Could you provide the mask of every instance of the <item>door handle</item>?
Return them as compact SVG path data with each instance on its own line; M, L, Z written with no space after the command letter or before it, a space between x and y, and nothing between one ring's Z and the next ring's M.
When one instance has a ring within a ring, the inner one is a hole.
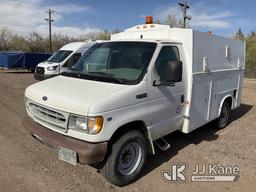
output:
M147 93L143 93L143 94L136 95L136 99L142 99L147 97Z

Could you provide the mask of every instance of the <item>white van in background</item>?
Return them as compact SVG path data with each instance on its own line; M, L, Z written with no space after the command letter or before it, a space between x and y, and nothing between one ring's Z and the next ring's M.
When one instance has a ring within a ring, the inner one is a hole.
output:
M50 78L60 74L69 70L83 54L85 52L95 43L93 42L88 43L86 42L73 42L75 43L70 43L65 45L51 56L48 60L38 64L35 70L34 77L38 80L42 80Z

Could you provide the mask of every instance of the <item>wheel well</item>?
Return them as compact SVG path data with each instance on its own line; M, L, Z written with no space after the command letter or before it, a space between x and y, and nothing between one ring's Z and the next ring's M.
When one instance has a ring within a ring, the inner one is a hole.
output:
M150 142L148 138L148 131L146 126L144 122L142 121L135 121L126 124L118 128L114 134L112 136L108 144L108 153L110 152L111 148L111 147L121 136L130 131L135 130L136 130L142 133L147 141L148 143L148 151L150 152L151 150L150 145L151 147Z
M232 106L232 97L227 97L224 102L227 101L228 102L230 109Z
M124 125L118 128L112 136L110 140L111 143L113 143L119 139L120 137L121 136L128 132L132 130L136 130L140 131L147 139L148 134L147 136L147 129L143 121L133 121L135 122L131 122Z

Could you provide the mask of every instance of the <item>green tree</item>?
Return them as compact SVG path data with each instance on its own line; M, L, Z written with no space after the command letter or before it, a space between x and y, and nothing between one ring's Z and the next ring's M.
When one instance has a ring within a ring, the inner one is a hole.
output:
M244 40L244 35L241 29L242 28L239 28L235 35L235 39L240 40Z
M246 63L245 76L249 78L256 78L256 40L255 35L251 35L247 37L246 38Z

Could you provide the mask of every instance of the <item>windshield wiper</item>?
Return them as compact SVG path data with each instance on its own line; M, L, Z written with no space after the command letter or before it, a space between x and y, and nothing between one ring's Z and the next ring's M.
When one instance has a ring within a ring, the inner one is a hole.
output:
M61 73L61 75L71 77L75 77L80 78L81 75L79 71L71 69L69 69L73 72L65 72Z
M84 73L80 73L79 71L72 69L70 70L73 72L64 72L60 75L71 77L81 78L84 79L84 78L87 79L96 79L103 78L108 80L109 81L113 81L117 83L123 84L127 81L125 79L121 79L116 77L115 76L114 74L110 74L102 72L94 72Z
M81 75L81 73L79 71L72 68L68 69L72 71L71 73L75 74L74 73L76 74L79 79Z
M112 74L101 72L90 72L87 74L93 74L94 75L95 74L100 76L101 77L105 77L115 81L119 83L124 84L126 80L124 79L117 78L114 74Z

